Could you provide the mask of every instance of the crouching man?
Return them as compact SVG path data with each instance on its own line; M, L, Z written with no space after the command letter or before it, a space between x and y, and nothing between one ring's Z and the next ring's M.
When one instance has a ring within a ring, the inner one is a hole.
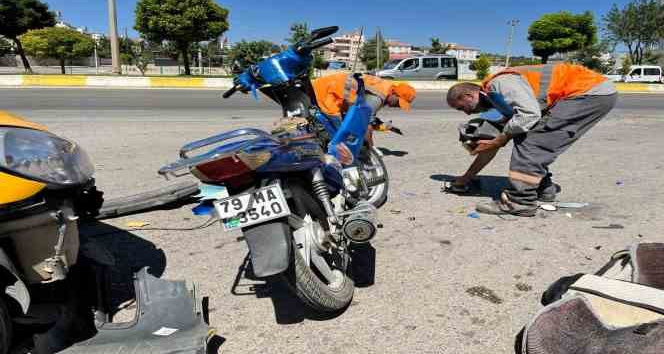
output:
M506 145L511 139L514 143L508 176L511 184L501 194L499 200L477 205L477 211L490 214L510 214L520 216L535 216L539 201L554 201L557 193L556 186L552 181L549 166L577 140L591 128L614 107L617 95L614 85L603 76L581 66L570 64L549 64L509 68L488 78L480 85L469 83L457 83L447 92L447 105L469 115L495 109L502 114L505 125L503 132L491 140L479 140L471 154L478 156L466 173L454 182L458 187L466 184L492 160L498 149Z

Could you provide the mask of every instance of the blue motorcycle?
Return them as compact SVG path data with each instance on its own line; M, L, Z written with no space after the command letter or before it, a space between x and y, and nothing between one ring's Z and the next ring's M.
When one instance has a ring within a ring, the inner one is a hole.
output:
M353 248L369 242L377 231L376 208L370 200L371 189L386 184L385 175L369 176L361 162L367 156L364 139L374 113L364 98L364 83L359 75L355 76L357 83L357 99L342 118L323 115L318 108L309 77L309 71L313 60L312 51L332 42L331 36L339 27L328 27L312 31L308 38L279 53L250 66L235 76L234 86L222 95L225 99L238 91L255 94L259 91L282 106L283 116L279 126L271 132L250 128L235 130L190 143L181 148L179 160L160 169L159 173L165 176L181 176L191 173L203 183L201 190L214 190L211 211L227 231L240 229L248 245L254 274L259 277L277 277L287 283L304 304L319 312L337 312L349 305L356 286L348 274ZM339 145L343 145L353 153L355 164L343 167L338 160Z

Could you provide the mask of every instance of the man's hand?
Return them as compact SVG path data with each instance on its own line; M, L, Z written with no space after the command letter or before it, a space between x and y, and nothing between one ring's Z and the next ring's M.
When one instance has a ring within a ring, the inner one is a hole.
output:
M504 134L500 134L495 138L491 140L479 140L476 142L477 146L472 152L471 150L471 155L476 155L480 153L492 150L496 150L506 145L510 138Z
M347 166L353 163L354 158L352 153L348 147L343 143L339 143L336 147L337 152L339 160L339 161L342 165Z

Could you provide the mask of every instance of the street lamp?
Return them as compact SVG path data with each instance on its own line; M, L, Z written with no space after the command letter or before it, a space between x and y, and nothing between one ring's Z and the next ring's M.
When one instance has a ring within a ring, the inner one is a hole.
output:
M120 57L120 49L117 28L116 0L107 0L108 4L110 37L111 46L112 68L112 74L121 74Z
M510 32L508 40L508 45L506 59L505 63L505 67L509 67L509 62L511 54L511 51L514 33L516 25L520 24L518 19L513 19L507 22L507 24L511 26Z

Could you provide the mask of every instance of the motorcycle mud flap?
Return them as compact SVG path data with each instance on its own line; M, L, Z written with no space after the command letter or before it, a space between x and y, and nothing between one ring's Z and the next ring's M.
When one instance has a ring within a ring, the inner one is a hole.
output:
M68 354L121 353L175 353L202 354L206 352L206 342L210 330L204 319L207 309L198 304L195 295L187 286L184 281L170 281L159 279L149 274L146 267L137 273L134 281L137 303L136 314L133 321L125 323L106 323L98 328L98 333L90 339L79 343L63 351Z
M277 274L284 271L288 268L290 260L290 252L291 248L289 226L286 222L271 222L269 223L261 224L243 229L244 236L249 247L254 274L258 277L265 277Z

